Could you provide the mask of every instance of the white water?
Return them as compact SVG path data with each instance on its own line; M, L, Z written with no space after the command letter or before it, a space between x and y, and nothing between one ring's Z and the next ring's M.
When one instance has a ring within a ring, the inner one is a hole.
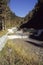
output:
M27 38L27 36L22 36L21 34L19 35L20 34L16 35L9 35L11 36L7 35L10 33L14 33L13 29L8 29L8 30L7 34L2 36L0 39L0 52L2 50L6 43L8 39L18 39L16 38L22 39L20 38L24 39L22 38ZM17 32L16 30L15 34Z
M8 38L7 35L7 34L3 36L0 38L0 52L2 50L6 43Z
M24 36L18 35L12 35L8 36L8 39L21 39L28 38L28 36Z
M42 42L35 40L29 38L28 39L29 35L23 35L23 32L21 30L20 32L18 31L15 32L16 34L17 32L17 35L7 35L10 33L14 33L13 29L8 29L8 33L0 38L0 52L2 50L6 43L8 39L26 39L24 40L29 39L27 40L38 44L43 43L43 42Z

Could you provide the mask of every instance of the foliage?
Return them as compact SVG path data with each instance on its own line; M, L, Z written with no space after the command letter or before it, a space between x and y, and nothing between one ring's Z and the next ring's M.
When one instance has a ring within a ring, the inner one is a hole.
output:
M8 28L13 27L17 25L22 24L20 23L24 20L22 18L15 15L15 13L13 13L10 9L8 5L10 1L11 0L0 0L1 4L1 6L2 12L0 16L4 18L0 18L3 20L4 24L4 29L5 27Z

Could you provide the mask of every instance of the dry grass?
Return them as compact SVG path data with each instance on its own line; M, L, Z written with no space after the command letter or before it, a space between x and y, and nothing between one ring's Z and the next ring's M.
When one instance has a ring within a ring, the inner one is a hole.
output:
M8 41L4 48L0 53L0 65L43 65L43 62L39 62L39 59L37 55L33 53L30 53L28 47L26 47L20 43L21 44L18 43L17 45L17 41L15 44L12 40L8 40Z
M4 30L0 31L0 37L6 34L7 32L7 30Z

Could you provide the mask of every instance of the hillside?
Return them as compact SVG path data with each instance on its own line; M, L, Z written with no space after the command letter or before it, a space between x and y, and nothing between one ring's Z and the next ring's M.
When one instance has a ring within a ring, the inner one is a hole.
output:
M0 17L1 21L0 26L1 24L0 28L4 28L4 29L16 26L17 25L22 24L20 23L24 20L22 18L15 15L15 13L13 13L10 9L8 5L10 1L11 0L0 0Z
M15 15L16 14L12 12L8 6L7 8L6 15L7 13L6 18L6 23L7 21L6 27L8 28L9 27L13 27L20 24L22 22L22 18L19 17Z
M25 23L19 27L22 28L30 28L39 29L43 29L43 1L42 0L38 0L38 1L35 6L34 8L25 18L27 22L28 23Z

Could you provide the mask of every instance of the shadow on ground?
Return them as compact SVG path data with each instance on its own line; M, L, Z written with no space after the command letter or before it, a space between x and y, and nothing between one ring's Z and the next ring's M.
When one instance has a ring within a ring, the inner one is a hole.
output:
M31 44L35 46L43 48L43 44L40 44L34 43L30 41L26 41L26 42Z

